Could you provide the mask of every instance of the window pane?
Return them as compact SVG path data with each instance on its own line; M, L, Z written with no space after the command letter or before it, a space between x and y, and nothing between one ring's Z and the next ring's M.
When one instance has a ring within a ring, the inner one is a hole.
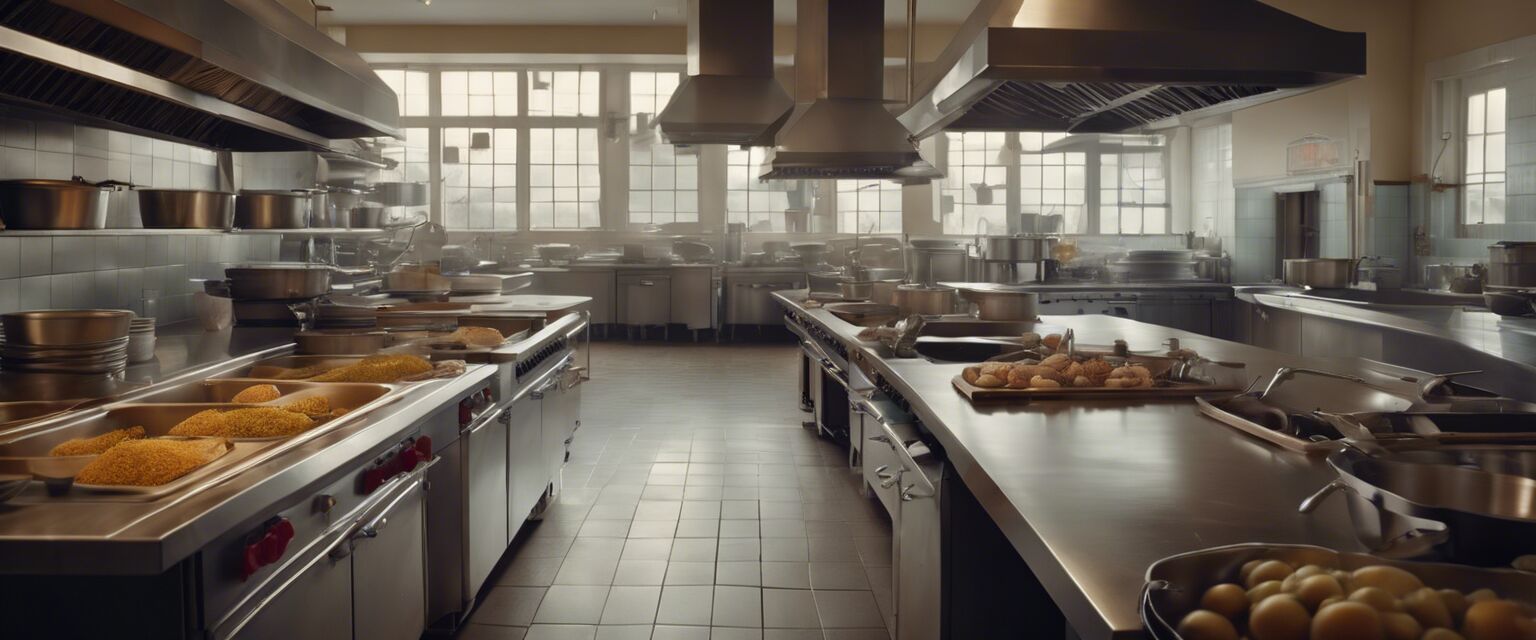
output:
M597 165L597 132L595 128L531 128L529 132L530 227L534 229L587 228L600 226L598 207L600 196L600 175Z
M1480 134L1485 133L1486 113L1486 94L1480 93L1468 96L1467 115L1467 134Z
M900 233L902 228L901 211L901 186L893 182L876 180L836 180L838 223L838 233Z
M1466 173L1470 174L1481 173L1484 171L1484 137L1480 135L1469 136L1467 140L1466 161Z
M760 173L760 166L764 159L765 149L756 147L748 149L734 149L728 152L727 217L727 222L745 224L749 232L782 232L787 230L785 211L788 207L788 197L785 193L791 191L800 192L802 184L798 181L760 181L757 177Z
M639 224L655 224L698 221L698 196L696 180L697 151L693 149L678 149L660 140L655 127L655 115L670 99L682 75L675 72L630 72L630 112L629 125L630 177L630 203L644 203L642 208L630 207L628 222Z
M397 96L397 107L401 116L430 116L428 96L428 72L397 69L380 69L375 72Z
M1501 88L1489 91L1487 95L1487 113L1486 120L1487 131L1491 133L1504 132L1506 127L1506 89Z
M442 204L445 225L451 229L517 230L516 175L517 130L512 128L483 128L445 127L442 131L442 177L445 184L456 188L444 189Z

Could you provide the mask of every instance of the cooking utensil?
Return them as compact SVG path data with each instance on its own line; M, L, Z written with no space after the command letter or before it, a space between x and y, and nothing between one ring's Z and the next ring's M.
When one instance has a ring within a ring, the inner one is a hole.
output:
M387 336L385 331L332 331L318 330L296 332L294 336L298 353L317 355L335 355L372 354L384 348Z
M1056 243L1056 239L1040 236L989 236L982 239L981 246L982 259L989 261L1018 262L1033 262L1052 258L1052 252Z
M1328 463L1340 476L1301 503L1298 510L1307 514L1334 492L1345 491L1350 499L1350 513L1360 540L1378 554L1407 558L1434 552L1455 562L1487 566L1506 566L1519 556L1536 552L1536 503L1529 498L1536 490L1536 465L1532 465L1529 450L1523 455L1504 449L1468 448L1397 452L1375 451L1374 456L1352 446L1328 456Z
M1334 289L1347 288L1356 282L1356 259L1315 258L1313 259L1288 259L1283 261L1283 276L1285 284L1305 288Z
M947 287L932 287L920 284L899 285L894 292L892 302L901 309L903 315L945 315L953 313L956 289Z
M0 180L0 220L6 228L17 230L37 229L42 230L76 230L105 228L109 198L107 193L128 183L113 181L91 183L77 176L70 180L24 179L14 180Z
M978 286L965 287L958 289L961 297L976 305L977 317L982 320L999 320L1032 321L1038 319L1038 307L1039 295L1034 292L1000 286Z
M1480 277L1480 271L1476 265L1435 264L1423 266L1423 277L1425 287L1432 290L1450 291L1454 282L1458 279Z
M373 195L370 199L387 206L424 206L428 203L427 184L419 182L381 182L373 184Z
M329 266L304 263L266 263L227 268L225 272L230 281L231 297L236 300L295 300L316 298L329 292L333 273Z
M6 345L55 346L78 346L122 340L125 344L134 314L129 310L45 310L9 313L0 317L0 326L4 327Z
M827 303L824 308L840 319L859 326L871 327L884 325L901 317L900 310L893 305L868 302Z
M363 205L352 208L348 213L348 227L355 229L375 229L384 228L386 220L385 208L377 205Z
M215 191L166 189L136 189L143 228L224 229L229 229L232 223L235 205L235 194Z
M242 190L236 199L235 206L234 226L243 229L300 229L309 227L310 204L312 191L308 190L271 191L257 190Z
M1489 246L1489 266L1487 284L1491 286L1512 287L1536 287L1536 242L1502 241Z
M870 281L845 281L838 281L838 290L842 298L849 301L866 301L871 299L874 294L874 282Z
M1419 577L1428 586L1469 592L1484 588L1494 589L1500 596L1529 604L1536 603L1536 575L1505 569L1482 569L1453 564L1399 561L1360 553L1341 552L1317 546L1302 545L1249 543L1217 547L1175 555L1159 560L1148 567L1141 599L1141 616L1150 636L1156 640L1181 640L1174 628L1183 617L1200 606L1200 601L1207 588L1222 582L1237 582L1241 565L1254 560L1280 560L1297 567L1310 564L1349 570L1375 565L1384 565L1402 568Z
M1501 291L1486 291L1482 294L1485 304L1489 310L1498 315L1516 317L1529 316L1536 312L1536 305L1529 294Z

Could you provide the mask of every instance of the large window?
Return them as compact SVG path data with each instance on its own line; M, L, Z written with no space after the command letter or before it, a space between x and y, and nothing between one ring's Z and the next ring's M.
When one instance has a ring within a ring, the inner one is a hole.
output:
M601 177L598 162L598 133L596 128L535 128L530 130L529 161L529 175L530 229L572 229L601 227L600 209Z
M1475 84L1465 97L1465 134L1463 150L1463 181L1464 185L1463 218L1465 224L1499 224L1505 222L1506 114L1506 89L1502 87L1479 87Z
M655 116L666 104L682 79L679 72L630 72L629 113L629 181L628 222L639 224L657 224L679 222L698 222L698 149L694 147L675 147L660 140L655 129Z
M902 186L891 181L875 180L836 180L838 223L838 231L842 233L900 233L902 229Z
M599 116L599 87L600 73L596 71L533 71L529 74L529 89L528 112L530 116Z
M1084 213L1086 208L1087 154L1080 150L1060 151L1048 147L1065 139L1067 134L1057 133L1022 132L1019 136L1020 213L1062 217L1061 229L1073 231L1087 228Z
M727 155L727 221L731 223L743 223L749 231L768 232L787 232L785 211L791 207L791 193L796 197L795 208L806 208L799 181L760 181L757 177L766 151L761 148L732 148Z
M939 184L944 232L964 234L1059 230L1066 233L1111 234L1167 234L1170 225L1166 174L1166 142L1162 136L1079 135L1033 132L949 132L943 138L946 178ZM1030 216L1035 225L1031 228L1022 217L1009 220L1012 213Z
M424 71L401 69L381 69L376 72L380 77L397 95L397 108L400 116L431 116L429 89L430 74Z
M456 229L517 229L517 130L510 128L469 128L449 127L441 130L443 144L441 153L443 192L442 207L444 226Z
M1231 235L1233 230L1217 229L1218 221L1233 220L1235 213L1235 193L1232 181L1232 128L1229 123L1210 126L1198 127L1193 130L1192 150L1193 211L1192 227L1198 236Z
M1128 146L1122 153L1106 152L1099 155L1100 172L1099 233L1110 234L1167 234L1168 214L1167 185L1163 151L1160 144L1136 150Z
M1005 233L1008 228L1006 194L1009 183L1008 166L1012 161L1009 139L1016 139L1012 133L996 132L945 133L947 167L940 194L945 233L966 234L986 233L995 234Z
M441 75L442 116L516 116L519 112L519 73L514 71L444 71Z

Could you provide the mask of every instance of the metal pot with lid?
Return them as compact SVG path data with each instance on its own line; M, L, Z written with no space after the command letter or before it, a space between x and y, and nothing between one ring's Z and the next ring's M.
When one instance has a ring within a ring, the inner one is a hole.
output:
M0 180L0 221L4 228L16 230L81 230L105 228L110 192L132 184L111 180L91 183L78 175L69 180L32 179Z
M316 192L306 189L290 190L241 190L236 200L234 226L243 229L297 229L308 228L311 198Z
M1527 288L1536 287L1536 242L1502 241L1493 244L1488 247L1490 257L1487 284L1493 287L1504 287Z

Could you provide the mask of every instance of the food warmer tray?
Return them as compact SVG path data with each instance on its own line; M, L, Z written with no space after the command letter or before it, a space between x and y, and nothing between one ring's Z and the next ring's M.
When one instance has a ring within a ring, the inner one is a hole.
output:
M1141 617L1150 636L1156 640L1183 640L1174 628L1184 615L1198 607L1199 600L1207 588L1221 582L1233 582L1244 562L1257 559L1279 559L1295 565L1317 564L1349 570L1372 565L1387 565L1404 569L1420 577L1426 585L1436 588L1451 588L1466 592L1487 587L1495 590L1501 597L1536 606L1536 574L1506 569L1489 569L1442 563L1415 562L1387 559L1362 553L1344 552L1308 545L1246 543L1212 548L1175 555L1156 561L1148 568L1140 604Z
M1043 399L1146 399L1170 397L1186 397L1234 391L1240 389L1235 385L1215 381L1168 378L1180 361L1176 358L1131 353L1122 358L1126 363L1144 365L1158 382L1157 386L1144 388L1075 387L1014 389L977 386L965 381L961 375L953 376L952 385L971 402ZM1112 353L1103 353L1078 351L1074 354L1095 357L1114 357Z

